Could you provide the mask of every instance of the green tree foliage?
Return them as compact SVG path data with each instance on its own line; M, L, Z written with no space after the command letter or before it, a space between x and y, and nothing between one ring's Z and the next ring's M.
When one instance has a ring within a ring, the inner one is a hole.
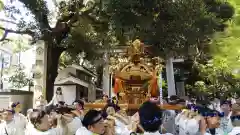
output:
M29 49L30 49L31 46L27 43L29 42L25 42L26 40L25 41L22 39L18 39L16 40L15 40L12 42L13 46L13 51L14 53L18 53L23 52Z
M223 32L219 32L215 33L210 44L210 49L211 59L208 59L208 61L202 62L198 62L194 63L194 65L197 69L200 77L199 80L202 80L205 84L205 86L208 91L205 91L205 94L210 95L227 97L230 94L238 93L236 94L240 95L238 91L240 87L239 73L238 71L240 67L240 63L239 59L240 53L239 41L240 33L240 13L240 2L236 0L231 0L229 1L234 8L235 9L235 13L232 19L226 22L225 23L229 26Z
M141 0L111 0L107 9L111 17L111 22L118 38L122 40L131 39L138 37L143 40L147 43L153 45L153 50L152 52L158 55L165 55L170 53L175 53L179 55L200 55L202 51L206 51L206 47L215 31L222 31L226 26L225 21L232 17L234 12L232 7L229 3L223 2L216 0L153 0L149 1Z
M10 76L8 80L9 82L10 84L11 82L12 87L15 88L19 89L33 84L33 80L28 78L25 73L24 70L24 68L19 66L15 67L14 67L13 71L13 75Z
M0 1L0 10L2 10L4 6L3 1Z
M25 14L21 13L18 8L19 7L5 6L5 10L10 13L14 13L23 17L18 25L20 29L16 30L7 29L0 27L5 32L2 39L6 39L8 33L27 34L31 36L33 40L32 41L33 43L38 40L43 40L47 47L47 55L48 59L47 64L47 77L46 82L47 96L47 100L51 100L53 93L53 86L58 73L57 71L60 57L63 52L67 52L71 57L75 58L78 54L82 52L86 52L86 59L91 59L100 58L97 54L99 51L99 49L103 49L105 45L111 43L112 39L107 37L111 37L111 32L108 31L108 23L104 20L105 18L101 11L102 3L89 0L84 2L80 0L68 1L69 2L63 1L56 5L58 6L58 18L51 18L51 13L47 6L46 1L42 0L19 0L25 7L29 11ZM34 19L29 22L25 22L24 18L27 14L27 16L31 15ZM50 20L55 20L57 21L54 27L51 27Z
M230 71L228 70L232 71L240 68L240 47L239 45L240 39L239 40L240 35L240 5L239 1L235 0L230 0L231 4L233 5L235 9L235 13L234 18L230 21L228 23L229 27L224 32L216 34L211 45L211 51L213 55L214 66L218 67L221 66L217 61L221 61L223 63L219 63L225 65L224 69Z

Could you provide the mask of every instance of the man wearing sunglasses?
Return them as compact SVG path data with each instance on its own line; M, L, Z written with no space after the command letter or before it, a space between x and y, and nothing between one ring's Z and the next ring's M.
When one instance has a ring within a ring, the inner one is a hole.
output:
M83 127L77 130L76 135L102 135L105 131L105 126L104 121L102 117L101 112L96 110L89 110L84 117L82 122L83 126Z
M238 103L233 104L232 107L232 113L231 118L230 116L232 122L233 128L231 132L227 134L230 135L240 135L240 103L239 101L235 101Z

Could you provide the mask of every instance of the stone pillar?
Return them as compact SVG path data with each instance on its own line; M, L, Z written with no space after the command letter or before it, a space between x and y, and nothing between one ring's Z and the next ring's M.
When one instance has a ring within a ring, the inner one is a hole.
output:
M44 41L38 41L36 44L36 61L33 69L34 85L34 92L33 105L35 108L35 102L37 98L41 95L46 96L45 93L46 89L45 79L46 81L46 72L47 56L47 50Z
M109 88L111 91L111 95L110 93L111 98L116 96L116 94L114 92L114 87L113 80L114 78L112 74L110 76L109 82L110 80L109 84L110 83Z
M89 83L88 92L88 102L94 102L96 99L96 88L94 84L93 83Z
M176 82L176 85L178 93L177 95L181 97L184 97L185 96L185 92L184 81L180 81L182 82Z
M175 83L174 76L173 63L173 59L174 58L170 57L166 60L166 73L167 77L168 91L168 96L175 95L176 95Z
M103 79L102 78L103 82L103 90L104 94L109 95L107 96L111 96L109 94L110 83L110 79L109 64L109 58L107 54L108 53L105 53L104 60L105 60L105 64L103 66L103 77L102 75Z

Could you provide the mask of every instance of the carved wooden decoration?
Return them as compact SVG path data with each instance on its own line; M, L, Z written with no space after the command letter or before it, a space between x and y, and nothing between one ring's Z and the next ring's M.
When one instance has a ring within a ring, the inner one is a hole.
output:
M42 55L44 51L45 50L41 47L38 47L36 50L36 51L38 55Z

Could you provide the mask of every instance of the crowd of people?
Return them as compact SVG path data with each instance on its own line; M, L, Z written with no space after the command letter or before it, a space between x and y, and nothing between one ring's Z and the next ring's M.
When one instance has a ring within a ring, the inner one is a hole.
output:
M150 100L143 103L138 110L132 113L132 115L128 114L118 106L117 98L108 98L107 96L103 96L103 100L106 104L104 108L100 109L91 109L89 110L84 107L85 102L81 100L77 100L72 103L72 105L66 105L62 98L59 96L55 96L51 102L47 104L43 99L35 109L29 109L26 114L26 116L21 113L21 103L12 103L10 107L1 111L0 135L240 135L240 103L238 100L234 103L228 99L221 100L219 104L208 104L207 102L181 99L176 96L171 96L166 103L173 105L179 105L183 106L183 109L177 110L164 110L160 109L159 104L156 100ZM61 96L61 92L56 92Z

